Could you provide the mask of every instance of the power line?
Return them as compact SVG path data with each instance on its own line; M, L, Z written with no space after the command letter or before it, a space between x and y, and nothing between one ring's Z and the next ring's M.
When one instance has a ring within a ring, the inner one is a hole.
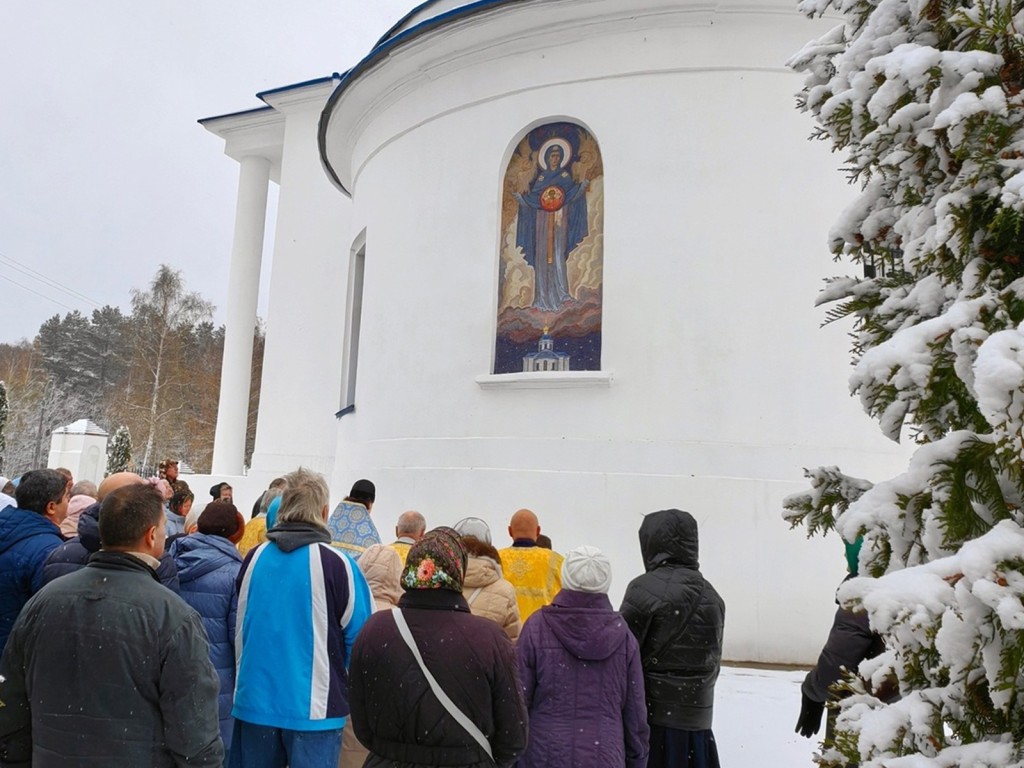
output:
M39 272L9 256L0 251L0 261L9 262L5 266L12 268L31 278L43 283L75 298L93 305L97 308L102 308L102 304L87 296L73 289L68 287L44 274ZM27 286L20 285L28 290Z
M77 312L78 310L60 302L14 280L6 275L0 273L0 277L38 296L73 312ZM95 340L104 342L109 341L109 337L99 333L90 325L78 329L79 332L91 337ZM89 318L86 318L87 323Z
M70 306L12 278L0 271L0 277L25 290L71 312L78 312L78 308ZM58 283L47 278L43 280L36 277L45 285L47 282L54 283L53 287L61 288L65 293L81 296L84 300L94 304L98 307L101 306L88 297L63 287ZM99 341L105 341L106 337L99 335L92 327L86 327L79 330L87 335ZM17 270L23 273L36 271L26 267L15 260L0 253L0 259L12 262L25 268ZM9 263L2 266L11 266Z
M37 291L14 280L0 271L0 277L25 290L55 304L71 311L75 311L75 309Z

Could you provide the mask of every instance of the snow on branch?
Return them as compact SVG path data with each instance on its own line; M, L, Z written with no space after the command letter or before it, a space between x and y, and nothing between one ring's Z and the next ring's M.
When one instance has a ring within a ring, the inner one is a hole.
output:
M849 685L833 740L824 745L820 764L837 768L850 762L889 768L1020 765L1024 759L1024 553L1024 333L1024 0L801 0L799 10L810 17L836 11L844 22L792 55L790 66L807 74L797 103L817 122L812 134L844 155L847 174L862 192L832 226L825 246L832 255L863 266L863 277L832 278L817 298L829 321L853 320L851 391L890 439L914 439L919 445L905 473L877 482L847 478L836 466L806 472L812 488L785 500L785 519L814 533L835 529L848 542L863 536L859 572L875 577L851 581L840 594L851 604L862 606L886 641L886 653L861 665L860 673L872 686ZM877 682L890 676L898 680L900 696L895 700L874 695Z

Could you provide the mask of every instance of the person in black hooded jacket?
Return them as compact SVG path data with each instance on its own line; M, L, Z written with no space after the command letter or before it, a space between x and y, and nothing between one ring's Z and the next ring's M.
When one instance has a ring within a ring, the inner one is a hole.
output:
M646 516L638 533L646 572L632 581L627 588L620 612L639 642L645 681L648 718L651 729L648 768L716 768L719 764L712 728L714 689L721 663L725 607L723 600L699 571L698 525L690 513L669 508Z

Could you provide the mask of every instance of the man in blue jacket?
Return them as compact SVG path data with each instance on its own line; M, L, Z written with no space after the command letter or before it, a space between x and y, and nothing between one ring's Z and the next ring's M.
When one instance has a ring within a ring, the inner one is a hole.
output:
M274 768L290 766L338 765L342 730L349 714L347 669L355 637L372 611L372 596L363 575L347 555L332 546L327 526L329 492L325 479L319 474L301 468L286 476L287 489L281 499L276 525L267 532L268 541L249 552L240 570L235 644L238 665L233 712L236 721L228 765L240 768Z
M5 646L12 627L19 613L30 597L43 586L43 565L48 555L63 542L59 526L66 516L70 497L70 487L65 477L54 470L42 469L28 472L22 478L15 492L17 506L0 510L0 652Z

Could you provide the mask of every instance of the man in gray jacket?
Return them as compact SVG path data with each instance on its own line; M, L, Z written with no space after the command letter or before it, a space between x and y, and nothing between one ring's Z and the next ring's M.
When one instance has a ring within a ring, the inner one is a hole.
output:
M225 755L218 728L218 677L210 662L207 640L198 613L158 581L155 571L164 548L165 521L162 495L149 485L131 485L110 493L103 501L99 524L102 549L94 554L85 568L49 583L28 602L15 623L0 664L0 766L54 766L221 766Z

